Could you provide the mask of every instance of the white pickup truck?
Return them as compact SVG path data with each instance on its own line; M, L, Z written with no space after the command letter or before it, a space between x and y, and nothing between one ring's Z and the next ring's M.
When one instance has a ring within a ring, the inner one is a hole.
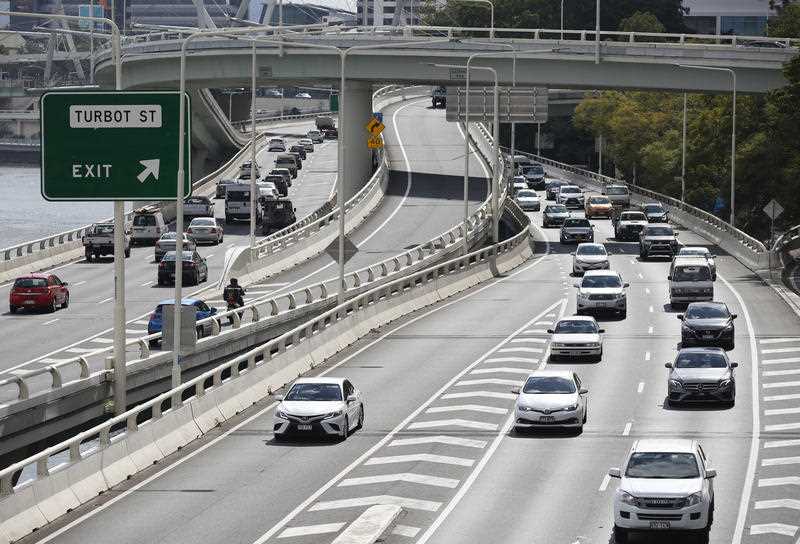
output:
M87 261L91 261L92 257L96 259L102 256L114 254L114 224L110 222L93 224L87 233L81 240L85 249L85 256ZM126 258L130 256L130 246L131 242L130 229L126 226L124 238L125 241L124 252Z

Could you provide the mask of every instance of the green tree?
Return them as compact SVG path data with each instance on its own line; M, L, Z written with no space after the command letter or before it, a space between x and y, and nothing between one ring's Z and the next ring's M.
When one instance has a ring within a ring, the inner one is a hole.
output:
M619 26L619 30L625 32L638 32L661 33L666 31L665 26L652 13L646 12L640 12L638 11L629 17L622 19Z
M800 36L800 4L786 4L779 9L779 15L773 20L768 23L768 34L773 37L795 38Z

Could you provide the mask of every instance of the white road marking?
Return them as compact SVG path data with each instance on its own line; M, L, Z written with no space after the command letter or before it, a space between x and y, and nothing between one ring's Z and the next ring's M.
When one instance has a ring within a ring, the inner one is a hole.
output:
M549 313L544 316L546 317L555 318L556 316L556 314L554 313ZM514 341L513 339L512 342Z
M765 524L755 524L750 527L750 535L777 534L793 537L796 533L798 528L797 526L780 523L769 523Z
M649 306L649 312L652 313L654 312L654 308L651 304L651 306Z
M776 499L772 500L755 501L755 510L778 508L785 508L795 510L800 510L800 500L794 499Z
M397 524L394 528L392 532L393 535L403 536L413 538L417 535L421 528L417 527Z
M646 361L650 361L651 359L651 353L650 351L646 351L645 354L645 359Z
M774 431L778 431L793 430L800 429L800 422L795 423L780 424L768 425L765 426L765 430L770 432Z
M466 405L444 406L432 407L426 410L425 413L445 413L461 411L471 411L485 413L504 414L508 413L508 410L504 408L471 404Z
M382 504L398 505L408 509L436 512L441 507L441 502L430 501L387 495L379 495L375 496L361 497L356 498L318 502L308 509L311 511L320 511L345 508L349 508Z
M503 348L499 350L498 349L499 353L511 353L515 352L530 353L542 353L543 349L539 348L523 347L510 347L508 348Z
M800 345L799 347L785 348L778 348L762 349L761 352L762 354L766 354L785 353L800 352Z
M645 386L645 382L639 382L637 390L637 393L641 394L643 391Z
M73 353L80 354L91 353L97 351L102 348L82 348L72 347L74 348L69 348L65 350L64 351L68 353Z
M548 339L542 338L517 338L511 340L510 343L546 343Z
M772 389L786 387L795 387L800 386L800 381L790 381L786 382L775 382L765 383L761 385L765 389Z
M147 335L147 331L146 330L136 329L126 329L126 334L130 335L139 336L143 336Z
M638 277L641 279L645 278L644 277L642 273L640 273L642 272L638 273Z
M800 477L796 476L788 476L790 477L765 478L759 479L758 487L767 487L789 485L795 485L800 486Z
M107 344L111 344L113 343L113 339L109 338L95 338L90 340L91 342L96 343Z
M549 326L553 324L553 322L551 321L538 321L533 324L535 325L540 325Z
M363 464L368 465L378 465L411 462L426 462L440 464L445 464L458 466L471 467L475 462L471 459L457 457L429 454L410 454L406 455L371 457Z
M622 436L628 436L630 433L632 425L632 422L627 422L622 433Z
M598 489L598 491L603 492L605 492L610 482L611 478L608 474L605 474L601 483Z
M441 396L443 400L478 397L504 399L508 400L517 398L517 395L512 393L504 393L485 391L476 391L472 392L448 393Z
M109 302L113 300L113 297L109 297L107 298L102 300L96 303L99 304L103 304Z
M58 319L60 318L56 318L47 321L42 324L45 325L49 325L54 323L60 320Z
M772 344L783 343L796 342L800 343L800 337L795 338L772 338L760 339L759 342L761 344Z
M209 254L204 258L209 259L211 258L214 257L214 254Z
M154 281L152 280L145 282L141 284L139 284L143 287L149 286L150 285L154 283Z
M800 369L788 369L790 370L785 370L765 371L762 373L764 377L778 376L795 375L800 374Z
M539 362L539 359L534 358L516 357L495 357L484 360L485 363L530 363L535 364Z
M524 334L549 334L546 329L532 329L524 331Z
M645 287L645 292L646 294L650 294L651 292L649 288Z
M400 473L398 474L389 474L373 476L350 478L344 480L337 485L340 487L344 487L392 482L403 482L434 486L434 487L453 488L457 487L459 480L451 478L438 477L429 475L410 473Z
M774 409L770 409L764 410L764 415L776 415L795 414L800 413L800 407L794 407L792 408Z
M397 439L388 444L388 447L410 446L433 443L467 447L481 449L486 446L486 442L484 441L444 435L439 435L435 436L428 436L416 438Z
M43 358L36 361L45 364L57 364L72 360L74 360L74 358L63 359L59 358ZM12 371L6 371L9 372L14 372ZM13 370L17 370L19 369L15 369Z
M800 362L800 357L789 357L791 358L770 359L766 360L762 360L762 364L767 365L781 364L790 363L795 363Z
M648 330L648 334L653 334L654 330L653 326L649 326Z
M761 466L783 466L787 465L800 464L800 456L793 457L785 457L762 459Z
M133 323L131 324L143 325L147 325L149 324L149 320L135 320L131 322Z
M324 534L338 532L347 524L345 523L329 523L327 524L322 524L302 526L287 528L276 538L286 538Z
M800 399L800 394L787 394L783 395L766 396L763 400L766 402L778 401L787 400L795 400Z
M473 375L487 374L498 373L502 373L521 374L526 376L532 373L530 369L517 368L505 367L496 367L492 368L479 368L471 371L470 374Z
M489 431L497 430L500 425L476 421L456 418L454 419L439 420L418 422L411 423L408 427L409 430L428 429L446 427L457 427L480 430Z
M800 439L790 439L788 440L768 441L764 443L764 448L794 447L800 446Z
M517 386L521 386L522 381L518 380L514 380L494 378L484 378L482 379L464 380L460 381L455 384L456 387L482 385L492 385Z
M85 284L87 281L88 280L84 280L76 282L70 284L71 287L74 287Z

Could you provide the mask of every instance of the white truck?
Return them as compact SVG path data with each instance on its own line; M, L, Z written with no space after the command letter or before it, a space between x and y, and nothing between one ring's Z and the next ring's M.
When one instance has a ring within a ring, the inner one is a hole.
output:
M113 255L114 251L114 224L110 222L93 224L82 240L83 245L85 249L85 257L87 261L91 261L93 256L97 260L100 256ZM124 238L125 243L124 248L125 259L130 256L130 250L131 238L129 229L126 227Z

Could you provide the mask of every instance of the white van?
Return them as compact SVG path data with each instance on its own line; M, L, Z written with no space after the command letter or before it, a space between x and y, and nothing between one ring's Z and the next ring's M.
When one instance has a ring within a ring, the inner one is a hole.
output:
M154 243L160 238L162 234L168 231L162 212L158 210L152 210L144 208L134 210L132 225L132 230L131 245L135 245L143 243Z
M237 184L228 186L226 191L225 206L225 224L231 224L235 220L249 220L251 211L250 206L250 184ZM261 223L261 209L256 202L256 222Z
M699 301L712 301L714 296L713 276L710 265L704 258L692 257L676 257L672 262L668 278L670 289L670 304L680 304Z

